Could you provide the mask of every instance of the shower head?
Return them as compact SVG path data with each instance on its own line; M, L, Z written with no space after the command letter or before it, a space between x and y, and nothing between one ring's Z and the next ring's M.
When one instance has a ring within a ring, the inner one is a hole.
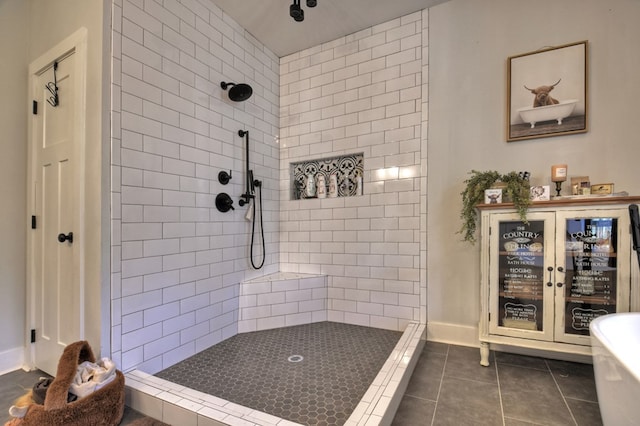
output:
M221 82L220 86L224 90L231 86L228 93L229 99L236 102L240 102L249 99L253 92L251 86L243 83L239 84L228 82Z
M295 21L300 22L304 20L304 11L301 9L300 4L300 0L294 0L293 4L290 5L290 15Z

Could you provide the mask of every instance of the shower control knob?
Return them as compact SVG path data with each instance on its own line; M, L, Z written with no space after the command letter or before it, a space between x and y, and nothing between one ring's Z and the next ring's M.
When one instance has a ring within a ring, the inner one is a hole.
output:
M218 175L218 179L221 184L224 185L228 184L231 178L232 178L231 173L231 169L227 174L227 172L223 170L224 171L220 171Z
M215 204L217 209L221 212L227 212L230 210L234 210L233 203L233 201L230 196L226 193L221 193L216 196Z

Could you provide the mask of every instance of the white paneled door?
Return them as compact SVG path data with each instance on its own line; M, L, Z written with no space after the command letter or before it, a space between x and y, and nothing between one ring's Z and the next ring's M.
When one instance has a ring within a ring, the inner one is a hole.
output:
M55 375L59 358L65 346L83 338L83 315L84 296L82 238L82 190L82 147L84 143L84 80L83 53L78 51L78 44L83 39L76 34L35 61L30 68L31 95L33 102L30 130L30 201L29 210L32 217L29 246L29 305L31 338L35 337L32 348L32 361L37 367L50 374Z

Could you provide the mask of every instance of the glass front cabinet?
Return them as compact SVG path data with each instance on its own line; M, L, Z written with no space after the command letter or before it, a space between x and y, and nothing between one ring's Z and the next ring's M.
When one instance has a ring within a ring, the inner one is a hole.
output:
M611 313L629 311L632 279L636 280L638 266L631 263L635 255L632 250L628 204L595 203L575 205L569 201L562 201L538 203L529 209L526 223L521 221L513 209L480 206L481 218L481 316L480 323L481 365L488 366L490 345L513 346L579 355L590 355L589 323L596 317Z

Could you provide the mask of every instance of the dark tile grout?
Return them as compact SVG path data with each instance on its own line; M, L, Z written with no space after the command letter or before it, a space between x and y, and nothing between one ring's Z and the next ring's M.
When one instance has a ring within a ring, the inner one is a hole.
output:
M554 382L556 387L562 396L563 400L563 401L569 412L573 421L574 421L576 425L577 423L576 419L567 401L567 399L562 390L554 374L553 373L552 369L548 362L545 359L545 364L546 364L549 371Z
M442 385L445 374L447 361L449 354L449 349L450 349L449 345L447 345L446 350L444 354L444 363L440 376L440 383L438 387L438 390L435 402L433 415L432 416L432 424L435 420L435 415L437 411L439 397L442 390ZM427 343L425 343L425 348L427 347ZM396 415L397 417L397 412Z
M501 418L503 419L503 423L504 425L505 413L504 403L502 395L502 390L500 384L500 375L498 369L498 362L497 358L494 353L493 360L493 361L490 365L495 369L497 388L498 386L498 393L500 404L500 410Z

